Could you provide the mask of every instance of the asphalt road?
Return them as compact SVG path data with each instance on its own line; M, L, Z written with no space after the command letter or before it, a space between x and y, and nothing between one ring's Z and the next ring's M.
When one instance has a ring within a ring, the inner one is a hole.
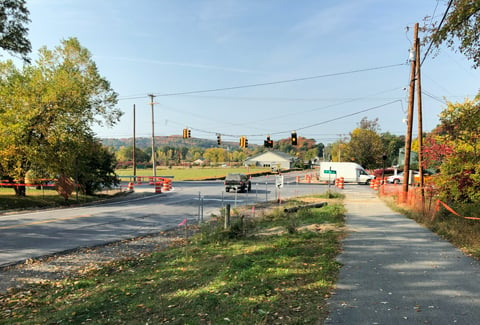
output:
M343 191L347 196L345 201L348 212L346 220L349 234L344 241L344 250L338 260L343 264L335 293L330 300L330 317L324 324L480 324L480 263L465 255L460 251L428 230L400 214L392 212L372 191L350 191L348 187Z
M0 216L0 267L29 259L47 255L81 247L88 247L158 232L175 227L186 218L191 222L206 219L213 214L218 214L221 208L227 204L232 206L250 204L305 194L327 191L327 185L303 185L295 183L296 173L284 174L284 187L280 189L276 188L275 176L252 178L252 191L248 193L225 193L222 181L194 182L175 182L173 191L156 194L153 186L145 184L135 186L135 193L124 201L99 204L73 208L42 210L25 213L4 214Z

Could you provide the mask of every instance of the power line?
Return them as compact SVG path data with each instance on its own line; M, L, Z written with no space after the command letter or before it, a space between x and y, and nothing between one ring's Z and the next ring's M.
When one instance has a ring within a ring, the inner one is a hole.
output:
M213 92L241 89L257 87L280 84L296 82L309 80L323 78L345 75L364 72L385 69L401 66L406 64L402 63L400 64L396 64L384 66L363 69L353 70L342 72L320 75L298 78L276 81L243 85L228 87L199 90L189 91L170 93L157 93L152 94L159 97L176 96L193 94ZM135 99L144 98L144 96L133 96L131 97L120 98L119 100L130 99Z
M440 30L441 27L447 16L451 6L453 4L453 0L450 0L445 11L443 16L438 26L438 30ZM425 52L425 53L422 60L421 61L420 65L424 65L423 64L430 51L432 46L433 46L433 40L431 40L427 49ZM438 3L437 4L438 6Z
M360 114L369 111L381 108L401 101L397 99L398 100L391 101L387 103L368 108L355 112L324 121L310 125L302 127L296 128L291 128L297 130L302 130L325 124L346 118ZM190 127L190 129L199 132L207 134L222 134L222 136L229 137L237 138L241 136L254 137L261 137L266 135L266 133L260 134L244 134L240 135L236 134L226 134L221 132L204 130L204 129ZM273 132L269 132L270 135L276 135L288 133L292 130L287 130L285 131ZM170 120L169 121L180 125L180 123Z
M297 131L309 128L328 123L342 119L356 115L369 111L387 106L397 102L401 102L401 100L396 100L380 105L376 106L362 110L352 113L335 118L321 122L317 123L307 126L299 128L296 128Z

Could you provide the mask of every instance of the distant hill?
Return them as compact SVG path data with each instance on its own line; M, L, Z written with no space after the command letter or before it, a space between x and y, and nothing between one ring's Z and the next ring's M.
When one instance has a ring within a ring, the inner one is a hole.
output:
M211 148L220 147L224 148L231 147L237 147L240 145L236 142L222 142L222 145L218 146L216 140L203 139L199 138L191 138L185 139L180 135L173 135L169 136L155 136L155 146L158 147L168 146L177 148L178 147L192 147ZM100 139L103 145L114 148L116 151L122 147L133 147L133 137L131 138L121 138L117 139L109 138ZM140 149L149 148L151 147L151 137L140 137L136 139L136 147ZM252 144L252 148L257 146Z

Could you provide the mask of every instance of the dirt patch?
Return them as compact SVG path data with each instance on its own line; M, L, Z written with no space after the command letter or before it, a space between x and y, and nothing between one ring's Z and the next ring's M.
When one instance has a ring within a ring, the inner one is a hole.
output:
M63 253L53 255L45 257L27 260L23 263L11 266L4 267L0 269L0 293L4 293L11 289L20 289L25 288L32 284L44 283L63 279L70 276L78 276L93 270L102 268L107 263L117 260L138 257L176 245L182 244L185 240L185 229L178 229L162 232L154 235L136 238L90 248L82 248ZM198 230L197 226L193 225L188 228L187 236Z
M310 231L315 232L320 232L318 233L327 232L333 230L337 230L339 229L338 225L330 224L311 224L309 225L301 226L296 229L300 232ZM284 227L279 226L277 227L273 227L256 234L254 235L262 236L281 235L287 233L287 229Z

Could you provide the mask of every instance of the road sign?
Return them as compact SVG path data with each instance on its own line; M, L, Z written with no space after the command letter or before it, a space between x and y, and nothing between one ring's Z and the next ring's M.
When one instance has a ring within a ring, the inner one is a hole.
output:
M283 188L284 178L284 176L282 175L276 175L276 180L275 178L277 188Z
M336 170L324 170L324 174L336 174L337 173Z

